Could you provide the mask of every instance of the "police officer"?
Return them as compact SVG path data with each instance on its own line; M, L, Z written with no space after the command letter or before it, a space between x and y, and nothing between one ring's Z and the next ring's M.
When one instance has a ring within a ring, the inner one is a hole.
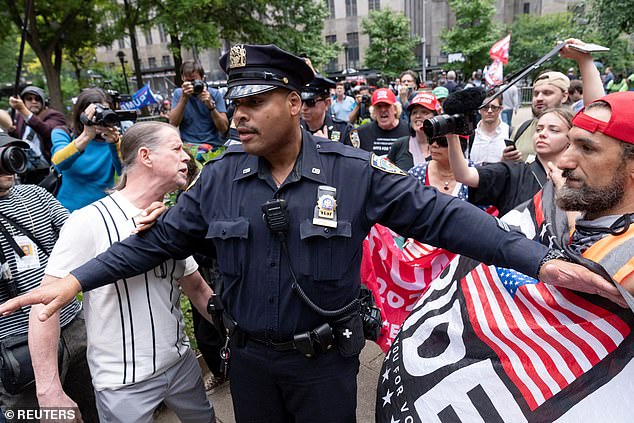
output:
M82 289L88 290L152 268L169 256L179 258L215 247L223 284L221 296L227 312L225 321L235 329L228 345L231 390L237 422L355 422L356 379L363 340L361 324L355 307L360 288L360 267L363 240L375 223L384 224L401 234L490 263L512 268L545 281L595 293L598 289L615 299L619 296L615 287L582 267L553 258L562 255L507 228L497 220L469 204L426 187L376 155L338 143L318 140L299 126L302 87L313 79L313 73L303 60L274 46L236 45L221 58L221 66L228 72L228 96L235 108L234 119L242 144L229 147L222 157L205 166L196 182L145 236L130 237L73 272L58 284L49 285L0 305L0 314L30 303L46 303L38 317L43 320Z
M350 145L350 131L354 128L348 122L334 118L329 113L331 101L330 94L330 89L336 86L335 82L318 74L311 82L302 88L301 95L302 104L301 113L301 126L313 135L326 138L332 141L339 141L344 143Z

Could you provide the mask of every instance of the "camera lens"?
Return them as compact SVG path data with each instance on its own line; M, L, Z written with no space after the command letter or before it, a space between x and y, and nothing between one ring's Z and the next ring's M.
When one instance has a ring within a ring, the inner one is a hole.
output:
M464 118L460 115L440 115L424 121L423 126L423 130L428 138L433 138L445 135L451 133L458 133L457 129L464 126Z
M25 173L27 166L27 159L26 154L21 148L14 146L9 146L7 147L0 148L0 173L5 174Z
M204 89L204 82L201 80L196 80L192 82L193 86L193 93L194 95L198 95L202 93Z

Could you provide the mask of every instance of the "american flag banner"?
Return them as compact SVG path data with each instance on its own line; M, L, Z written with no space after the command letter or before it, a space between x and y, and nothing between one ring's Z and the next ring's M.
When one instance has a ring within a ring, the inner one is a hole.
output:
M408 314L419 297L431 283L456 255L445 250L427 245L412 239L407 239L403 245L399 246L395 240L399 236L389 229L377 224L371 230L364 243L361 270L361 280L374 294L376 303L381 310L384 323L377 343L385 352L389 348L403 321Z
M419 298L386 355L378 384L376 411L377 422L629 422L634 421L627 397L634 387L633 341L632 328L634 317L629 309L623 309L601 297L547 285L513 270L489 266L464 257L456 257ZM519 224L529 235L544 242L559 245L559 240L566 239L565 217L554 208L551 189L546 189L532 201L510 213L504 218Z

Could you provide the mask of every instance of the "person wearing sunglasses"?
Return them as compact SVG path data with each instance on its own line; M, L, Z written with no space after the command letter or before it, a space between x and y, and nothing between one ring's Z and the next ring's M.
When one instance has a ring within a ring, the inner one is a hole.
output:
M501 120L500 115L503 108L502 103L503 99L501 95L479 110L481 118L476 128L472 138L472 142L469 142L469 159L477 164L498 162L502 159L502 155L505 148L505 144L504 140L509 137L509 126ZM484 103L486 104L489 99L486 99Z
M340 141L350 146L350 136L353 126L347 122L336 118L328 113L330 109L331 101L329 94L331 88L335 88L335 82L318 74L317 74L313 80L303 88L301 94L302 104L300 113L301 117L300 125L314 135L326 138L332 141Z
M564 152L569 144L568 132L571 127L572 115L569 110L561 108L543 110L538 118L533 139L533 147L538 159L531 163L504 161L469 168L465 162L464 155L460 148L460 142L457 135L451 134L447 136L449 143L449 160L456 180L469 186L469 202L476 205L492 205L497 207L501 216L505 214L520 204L530 199L541 189L548 179L549 169L549 162L556 163L558 159Z

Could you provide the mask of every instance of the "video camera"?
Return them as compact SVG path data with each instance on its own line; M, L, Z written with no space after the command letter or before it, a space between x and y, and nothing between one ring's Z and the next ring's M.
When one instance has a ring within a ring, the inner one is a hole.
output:
M24 149L16 146L7 146L3 147L0 147L0 174L8 175L24 173L27 169L27 162L28 160Z
M89 126L95 126L114 127L123 121L137 121L137 112L134 110L113 110L100 104L95 104L95 111L94 120L92 121L86 118L84 114L82 114L81 120L84 125Z
M429 139L442 136L448 134L469 135L474 131L476 119L475 114L482 104L486 96L484 89L474 87L455 92L448 96L443 104L443 108L446 114L436 116L430 119L424 120L423 130Z

